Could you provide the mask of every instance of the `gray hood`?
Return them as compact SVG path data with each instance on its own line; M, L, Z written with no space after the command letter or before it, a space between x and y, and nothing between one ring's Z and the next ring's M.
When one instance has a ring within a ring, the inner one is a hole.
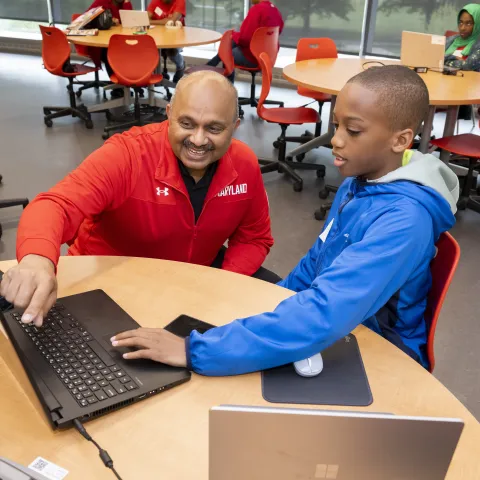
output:
M456 206L459 196L459 182L456 175L449 166L431 154L423 154L417 151L408 150L404 158L410 156L409 163L372 182L373 183L389 183L401 180L405 180L412 181L433 189L447 201L453 214L458 210Z

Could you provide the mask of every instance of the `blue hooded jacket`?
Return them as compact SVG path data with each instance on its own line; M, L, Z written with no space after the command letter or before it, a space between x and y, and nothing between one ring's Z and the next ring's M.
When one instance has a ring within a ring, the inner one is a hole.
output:
M423 318L427 295L431 286L430 263L435 255L435 244L441 233L454 226L459 189L457 176L445 164L433 156L414 152L408 164L375 181L364 181L354 178L346 178L337 193L322 233L309 251L280 285L298 293L278 304L274 311L237 320L201 334L195 331L186 339L187 357L190 368L203 375L232 375L261 370L307 358L325 349L362 323L387 339L426 367L428 363L426 354L427 328Z

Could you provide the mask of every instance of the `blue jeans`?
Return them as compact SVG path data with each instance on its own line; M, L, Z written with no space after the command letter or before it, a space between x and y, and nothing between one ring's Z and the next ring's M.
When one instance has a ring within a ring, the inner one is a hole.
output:
M253 68L259 66L255 63L253 63L247 59L245 57L240 47L232 40L232 52L234 59L235 65ZM211 66L217 66L221 61L221 60L218 54L212 58L207 64ZM234 70L231 75L227 78L234 84L235 74Z
M183 49L163 49L162 48L161 53L165 53L169 60L170 59L176 66L176 71L179 71L184 69L185 68L185 64L184 59L181 53Z

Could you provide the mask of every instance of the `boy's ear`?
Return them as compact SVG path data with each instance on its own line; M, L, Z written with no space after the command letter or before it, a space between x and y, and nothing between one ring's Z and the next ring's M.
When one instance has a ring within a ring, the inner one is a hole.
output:
M415 135L412 129L405 129L395 133L393 141L392 150L396 153L401 153L410 147L413 141Z

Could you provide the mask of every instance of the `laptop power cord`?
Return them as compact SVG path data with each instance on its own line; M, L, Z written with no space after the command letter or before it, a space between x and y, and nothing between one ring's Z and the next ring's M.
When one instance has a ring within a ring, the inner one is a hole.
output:
M102 449L98 443L92 438L86 430L82 423L78 419L74 419L73 423L77 431L87 440L93 443L96 447L98 449L100 458L104 464L107 468L111 469L115 476L118 480L122 480L120 476L115 469L113 463L112 459L106 450Z

